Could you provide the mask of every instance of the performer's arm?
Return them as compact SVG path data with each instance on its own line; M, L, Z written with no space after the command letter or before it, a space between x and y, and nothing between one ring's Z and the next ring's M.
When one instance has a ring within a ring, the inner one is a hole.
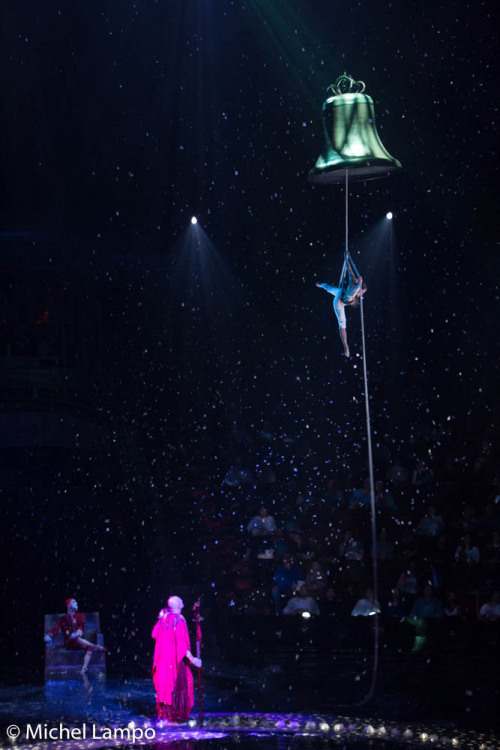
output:
M53 627L49 630L48 635L52 637L53 637L60 631L62 624L62 618L59 618Z
M157 622L156 623L153 629L152 633L152 637L153 639L157 639L160 627L161 624L163 619L168 613L169 612L165 609L161 609L159 613Z
M83 632L85 627L85 619L82 613L77 613L76 618L77 630L72 633L70 637L73 639L83 636Z
M202 660L200 658L193 656L189 650L187 650L185 656L192 665L198 668L201 668L202 664Z
M362 277L359 277L359 278L355 280L355 286L354 286L351 291L350 289L348 294L349 300L354 299L355 297L360 295L363 281Z
M53 627L49 630L47 634L44 635L44 641L47 643L51 642L54 636L58 633L61 628L63 618L59 618Z

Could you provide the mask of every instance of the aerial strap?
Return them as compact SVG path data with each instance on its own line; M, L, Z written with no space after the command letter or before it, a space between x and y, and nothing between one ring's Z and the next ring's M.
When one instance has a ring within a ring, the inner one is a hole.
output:
M348 168L345 171L345 242L344 259L339 284L339 288L347 288L354 285L355 280L361 276L349 252L349 237L348 233L349 227L348 219L349 213L349 206L348 202L349 198L348 183Z

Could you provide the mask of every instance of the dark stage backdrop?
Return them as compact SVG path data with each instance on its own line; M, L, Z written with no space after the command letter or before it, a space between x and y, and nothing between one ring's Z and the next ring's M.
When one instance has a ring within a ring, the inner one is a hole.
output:
M66 596L77 596L84 610L99 610L118 669L147 670L151 623L174 583L214 592L194 534L200 517L195 493L205 492L217 503L221 480L230 463L224 440L234 423L253 434L269 419L294 448L273 460L295 466L301 482L313 484L333 472L357 486L366 472L359 316L348 318L353 361L343 360L329 297L314 287L315 281L337 282L342 262L344 221L343 190L309 185L306 178L322 147L321 106L328 86L344 70L363 81L374 101L380 139L404 167L393 177L352 186L350 205L350 239L353 255L368 284L365 312L376 461L379 467L407 447L411 438L441 429L453 453L439 457L466 473L484 435L491 434L497 377L495 291L498 261L493 254L496 200L493 183L495 134L492 3L429 2L333 4L329 0L173 2L12 2L2 6L2 116L0 230L2 298L0 453L2 479L5 659L11 676L24 667L41 673L43 613L60 610ZM320 456L315 481L303 466L312 454Z

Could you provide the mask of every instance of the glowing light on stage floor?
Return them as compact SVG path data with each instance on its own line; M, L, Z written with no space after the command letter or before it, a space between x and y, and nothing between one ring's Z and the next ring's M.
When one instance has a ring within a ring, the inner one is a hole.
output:
M198 726L194 716L186 725L153 726L142 717L128 722L126 728L101 726L84 722L78 729L72 721L71 726L50 729L53 736L59 733L65 737L77 732L79 739L69 740L65 739L26 743L27 735L17 736L18 741L11 742L12 750L103 750L110 747L126 749L132 745L123 735L128 732L133 733L132 746L175 750L177 742L184 740L194 743L200 740L225 740L224 746L229 750L234 747L247 750L255 748L252 738L276 737L276 748L282 746L279 736L285 734L300 738L329 737L333 740L341 740L346 748L359 749L361 741L368 740L372 749L381 750L382 744L397 742L399 748L407 747L413 750L431 744L443 749L460 747L481 750L497 750L499 746L496 733L478 733L473 730L452 729L451 734L445 734L443 727L433 726L432 722L409 725L399 725L393 721L367 723L366 719L350 719L345 716L324 716L311 714L255 713L210 713L205 716L204 726Z

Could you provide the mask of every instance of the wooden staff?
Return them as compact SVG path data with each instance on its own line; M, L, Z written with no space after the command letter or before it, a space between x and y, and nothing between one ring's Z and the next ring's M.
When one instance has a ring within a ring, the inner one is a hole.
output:
M196 625L195 632L196 656L201 659L202 634L201 627L200 604L200 599L199 597L193 606L193 621ZM204 719L204 698L203 675L203 667L198 668L198 709L199 725L203 727Z

